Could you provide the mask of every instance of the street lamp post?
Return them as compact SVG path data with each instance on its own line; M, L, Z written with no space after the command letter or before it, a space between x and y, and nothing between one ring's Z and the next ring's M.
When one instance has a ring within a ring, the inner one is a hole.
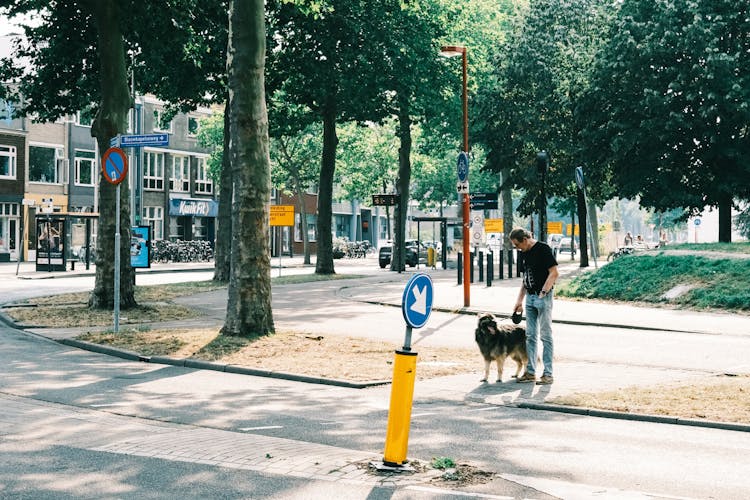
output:
M468 155L469 150L468 127L468 102L467 79L468 75L467 68L467 49L463 46L442 46L440 54L447 57L462 56L462 90L463 112L463 151ZM463 226L462 238L463 240L463 275L464 307L470 307L470 253L469 230L469 193L464 191L462 200Z

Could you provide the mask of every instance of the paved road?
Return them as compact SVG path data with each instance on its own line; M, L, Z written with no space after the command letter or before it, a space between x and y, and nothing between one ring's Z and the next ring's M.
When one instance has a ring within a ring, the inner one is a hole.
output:
M14 496L36 498L124 496L205 498L207 490L228 497L324 498L333 495L345 498L450 498L423 480L383 482L344 468L361 459L381 456L389 398L389 387L358 390L123 361L73 349L3 327L0 351L0 450L0 485ZM428 460L434 456L449 456L500 473L493 483L472 490L517 498L745 498L749 488L750 433L595 418L519 409L506 404L523 399L542 400L558 391L703 377L733 363L738 367L747 362L747 337L740 334L702 334L557 324L556 329L560 359L553 387L520 387L513 384L479 384L475 375L450 377L417 384L409 444L409 458ZM393 339L396 345L404 338L399 309L360 302L374 288L383 299L406 280L385 271L367 279L378 287L341 288L346 282L274 290L277 325L301 323L338 335L352 334L352 321L377 326L377 335ZM436 312L415 338L415 346L444 343L471 345L474 317ZM493 290L492 299L504 304L507 291ZM208 310L222 311L219 302L201 301ZM303 297L314 301L315 309L301 306Z

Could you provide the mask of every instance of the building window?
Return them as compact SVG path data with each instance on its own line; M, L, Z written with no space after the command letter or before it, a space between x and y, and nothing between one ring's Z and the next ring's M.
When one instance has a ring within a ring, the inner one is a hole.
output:
M62 184L64 181L64 163L63 148L54 146L29 145L29 181L32 182L56 184Z
M16 148L13 146L0 145L0 177L16 179Z
M335 228L336 226L335 235L337 237L350 237L351 216L347 215L335 215Z
M76 113L76 122L75 120L76 125L82 126L91 127L94 117L94 110L90 106Z
M188 119L188 137L196 137L200 129L200 122L198 118L189 116Z
M163 240L163 215L164 211L163 207L149 206L144 206L144 224L150 226L153 240Z
M154 109L153 114L154 122L153 127L154 131L172 133L172 122L171 118L167 119L165 112L161 109Z
M208 169L206 163L205 158L196 158L196 171L195 192L202 194L213 194L213 183L208 174Z
M317 238L316 225L316 214L307 214L308 236L308 242L315 242ZM302 241L302 230L301 213L295 213L295 241L300 242Z
M93 151L75 150L75 185L92 186L94 185L96 163L95 158L95 152Z
M379 217L379 239L384 240L387 238L387 222L386 217Z
M164 188L164 153L149 152L145 152L144 157L144 163L143 186L145 190L155 190L162 191Z
M174 155L172 158L172 162L171 175L169 183L169 187L171 191L180 192L190 192L189 160L189 156L182 156Z

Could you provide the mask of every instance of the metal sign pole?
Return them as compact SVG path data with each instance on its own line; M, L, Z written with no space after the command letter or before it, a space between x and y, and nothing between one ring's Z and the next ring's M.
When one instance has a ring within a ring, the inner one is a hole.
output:
M119 333L120 301L120 184L118 183L116 187L116 223L114 243L114 326L114 333Z

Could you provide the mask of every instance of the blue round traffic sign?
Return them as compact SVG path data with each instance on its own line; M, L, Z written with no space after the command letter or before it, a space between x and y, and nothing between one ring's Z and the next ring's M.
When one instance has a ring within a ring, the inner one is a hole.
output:
M102 173L105 179L110 183L116 185L122 182L126 178L128 171L128 162L126 154L122 149L115 147L110 147L104 154L101 161Z
M408 325L414 328L420 328L426 324L431 312L433 301L433 284L430 275L419 273L413 276L407 283L402 296L402 312L405 320Z
M459 182L466 182L468 177L469 165L469 159L467 153L463 151L459 153L457 164L457 174Z
M700 218L695 218L694 220L694 224L695 226L699 226L701 223L702 222Z

